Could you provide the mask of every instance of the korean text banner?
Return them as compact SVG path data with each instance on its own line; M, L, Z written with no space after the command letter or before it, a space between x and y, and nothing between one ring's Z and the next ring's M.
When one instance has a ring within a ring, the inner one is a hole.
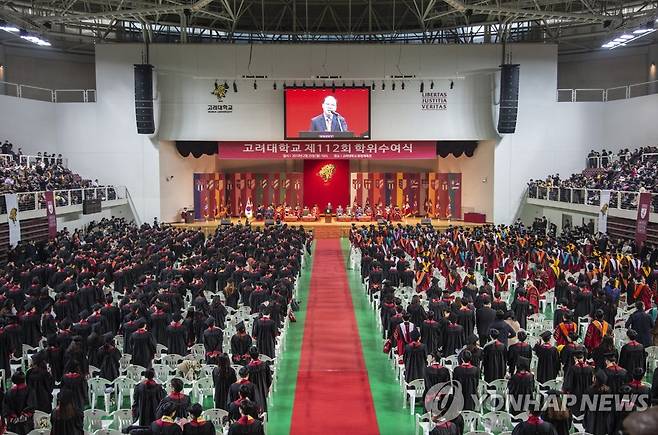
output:
M218 158L223 159L373 159L377 160L396 159L432 159L437 157L435 141L335 141L299 141L261 142L223 141L218 143Z

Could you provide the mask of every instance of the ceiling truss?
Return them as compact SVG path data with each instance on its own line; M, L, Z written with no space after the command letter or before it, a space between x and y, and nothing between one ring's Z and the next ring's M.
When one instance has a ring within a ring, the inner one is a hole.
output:
M43 35L64 49L73 46L91 51L94 43L106 41L187 42L221 41L236 42L372 42L465 43L510 41L557 42L561 48L582 49L598 47L602 39L657 20L658 1L590 0L483 0L144 0L0 0L0 18L25 30Z

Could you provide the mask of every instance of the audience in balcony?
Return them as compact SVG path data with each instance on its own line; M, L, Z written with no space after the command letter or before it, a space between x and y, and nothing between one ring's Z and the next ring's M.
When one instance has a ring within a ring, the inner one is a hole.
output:
M600 154L592 150L588 156L588 168L600 168L596 171L586 171L572 175L568 178L562 179L559 174L551 175L544 180L530 180L528 184L531 190L537 187L544 188L560 187L568 188L608 189L616 191L625 191L636 192L642 189L652 192L658 192L658 155L654 156L650 155L658 152L658 146L648 146L633 150L623 149L618 152L615 159L611 151L603 150Z

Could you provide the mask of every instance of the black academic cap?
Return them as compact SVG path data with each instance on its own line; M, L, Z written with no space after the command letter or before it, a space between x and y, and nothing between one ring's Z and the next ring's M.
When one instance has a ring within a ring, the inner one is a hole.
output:
M493 328L489 330L489 333L490 337L495 338L497 338L499 335L500 334L498 330L494 328Z
M236 324L236 330L244 330L246 329L245 325L243 321L242 321Z
M635 330L631 329L630 328L627 332L627 337L632 340L633 340L637 339L638 335L638 334Z
M584 351L581 349L576 349L573 353L572 355L576 358L580 358L584 357Z
M549 339L553 335L551 331L544 331L544 332L540 334L540 337L545 340Z

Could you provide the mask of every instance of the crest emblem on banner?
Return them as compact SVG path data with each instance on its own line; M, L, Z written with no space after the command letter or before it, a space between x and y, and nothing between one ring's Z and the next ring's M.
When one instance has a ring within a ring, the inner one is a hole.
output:
M220 84L216 81L215 80L214 87L214 88L211 93L212 95L216 96L218 102L222 102L225 97L226 97L227 91L227 86L224 84Z
M353 181L353 185L354 189L358 189L357 190L361 188L361 183L357 180L359 179L354 179Z
M364 188L368 190L371 188L372 182L370 179L365 179L364 182Z
M376 184L378 189L381 189L384 185L384 180L382 179L378 179Z
M335 172L335 165L331 164L327 164L323 166L322 167L318 173L318 175L322 178L325 183L329 182L332 179Z
M18 209L14 207L14 208L11 209L9 215L9 219L14 223L18 222L17 221L17 217Z
M248 180L248 188L250 189L254 189L256 185L256 180L252 178Z
M640 215L642 219L645 219L647 214L647 206L645 205L644 207L643 205L640 211Z
M261 182L261 186L263 189L267 188L268 184L268 180L266 179L262 179Z

